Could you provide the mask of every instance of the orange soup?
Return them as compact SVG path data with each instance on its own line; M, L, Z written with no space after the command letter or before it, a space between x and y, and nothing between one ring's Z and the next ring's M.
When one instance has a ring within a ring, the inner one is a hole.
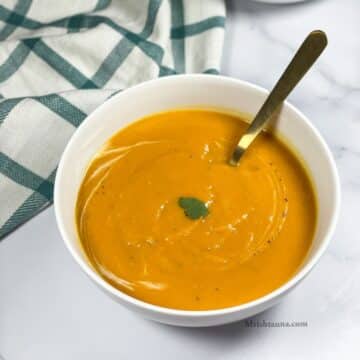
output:
M118 289L140 300L169 308L193 310L219 309L245 303L267 294L282 285L293 276L306 256L312 241L316 224L316 204L313 189L306 172L297 158L280 140L268 133L261 133L244 155L238 167L229 166L228 162L237 140L248 125L238 117L214 111L192 109L165 112L153 115L134 123L115 134L90 163L78 195L76 218L80 240L90 262L101 276Z

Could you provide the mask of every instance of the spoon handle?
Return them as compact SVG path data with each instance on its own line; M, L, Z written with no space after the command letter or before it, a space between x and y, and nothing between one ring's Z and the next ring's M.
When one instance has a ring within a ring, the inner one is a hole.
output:
M319 30L315 30L310 33L304 41L298 50L290 63L276 84L257 114L247 129L245 133L240 139L234 151L230 160L230 165L236 166L245 151L264 127L264 125L286 98L289 94L315 62L327 45L327 38L325 33Z

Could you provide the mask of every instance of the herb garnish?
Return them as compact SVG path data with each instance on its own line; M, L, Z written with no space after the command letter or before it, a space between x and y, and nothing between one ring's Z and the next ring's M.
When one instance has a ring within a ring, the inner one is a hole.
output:
M193 220L199 219L201 217L205 217L209 214L209 210L204 202L196 198L192 197L180 197L178 200L178 205L183 209L186 216Z

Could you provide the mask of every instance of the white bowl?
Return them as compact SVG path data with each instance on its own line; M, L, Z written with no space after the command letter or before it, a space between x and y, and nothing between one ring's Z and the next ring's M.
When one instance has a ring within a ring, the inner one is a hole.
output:
M308 168L315 186L319 208L317 229L310 252L298 272L284 285L265 296L245 304L224 309L203 311L191 311L171 309L150 304L134 298L120 291L105 281L88 262L78 239L75 221L75 207L78 191L88 164L91 159L109 137L123 127L136 120L150 114L169 109L189 107L214 107L255 114L263 102L268 92L261 88L246 82L225 77L212 75L178 75L145 82L115 95L95 110L79 127L68 144L62 156L57 172L54 199L56 216L59 229L66 245L75 260L86 274L106 293L118 302L149 319L173 325L198 327L225 324L246 318L262 311L274 305L298 284L310 271L324 252L334 231L339 211L340 193L339 179L333 157L321 136L308 119L290 104L285 102L274 130L287 140L300 155Z

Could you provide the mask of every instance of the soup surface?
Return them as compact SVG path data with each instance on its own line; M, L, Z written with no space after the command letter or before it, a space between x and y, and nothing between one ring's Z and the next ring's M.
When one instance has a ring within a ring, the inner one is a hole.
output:
M263 296L285 283L296 271L304 259L312 242L316 223L316 205L313 189L305 171L293 153L281 142L269 133L262 133L245 154L238 167L230 167L227 162L238 138L248 125L237 117L219 112L203 110L178 110L153 115L134 123L113 136L91 162L80 189L77 205L76 219L81 242L89 260L103 278L123 292L150 303L177 309L199 310L223 308L241 304Z

